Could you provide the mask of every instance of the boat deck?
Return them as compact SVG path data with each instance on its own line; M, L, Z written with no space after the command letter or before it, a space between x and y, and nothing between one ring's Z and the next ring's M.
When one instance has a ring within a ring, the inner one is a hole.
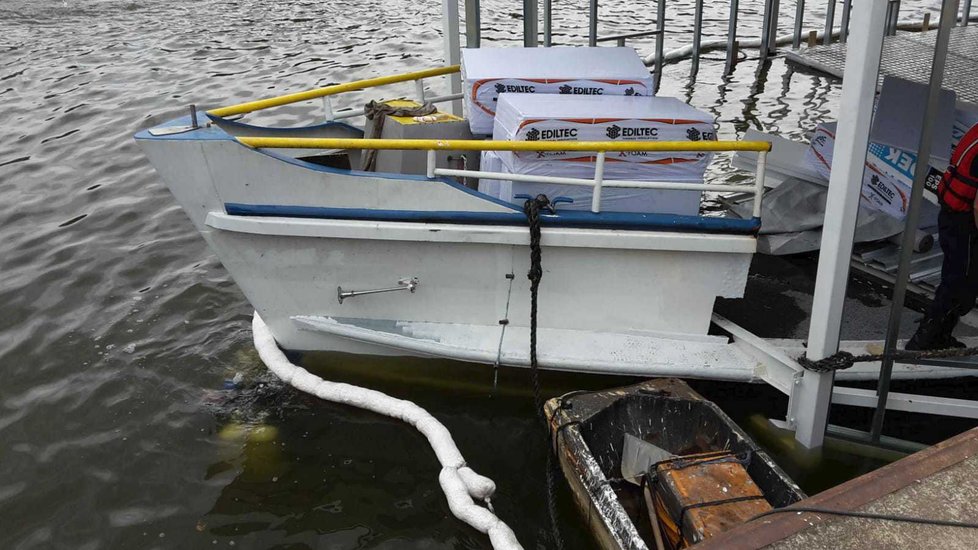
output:
M937 31L904 33L885 37L879 75L881 83L884 76L891 75L927 85L933 60ZM958 101L978 105L978 88L974 84L978 79L978 25L952 27L943 82L943 87L956 92ZM841 78L844 70L847 46L844 42L826 46L819 46L786 52L786 58L790 61Z
M966 522L974 522L978 515L978 427L925 450L797 503L798 507L818 507L836 510L867 512ZM972 549L978 547L978 529L918 524L810 513L785 513L767 517L735 528L696 546L705 550L760 548L815 550L845 547L852 550L886 548L918 548L935 544L942 548Z

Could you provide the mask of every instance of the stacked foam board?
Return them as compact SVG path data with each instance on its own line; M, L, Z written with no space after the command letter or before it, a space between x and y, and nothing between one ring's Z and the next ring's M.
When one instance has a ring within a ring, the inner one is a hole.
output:
M465 113L473 133L485 135L492 133L494 116L498 97L501 93L514 93L601 96L647 96L653 94L653 80L648 70L633 48L605 48L552 47L548 48L492 48L462 49L462 71Z
M532 141L684 141L715 140L714 117L674 98L640 97L547 96L528 94L502 94L499 98L493 136L494 140ZM711 159L711 154L692 152L612 152L606 153L605 180L701 182ZM483 155L483 166L500 166L504 173L584 178L594 177L596 152L519 152L499 151ZM608 187L602 190L602 211L667 213L693 215L698 213L701 192ZM574 200L574 204L562 208L587 210L591 207L592 187L570 185L487 181L480 189L504 200L512 200L515 195L544 193L550 197L567 196Z
M916 153L870 141L868 148L866 162L860 194L862 204L871 209L884 212L897 219L903 219L908 212L917 157ZM827 180L830 176L837 123L818 124L813 135L807 155L808 162ZM942 171L931 166L925 185L924 197L936 204L936 188Z

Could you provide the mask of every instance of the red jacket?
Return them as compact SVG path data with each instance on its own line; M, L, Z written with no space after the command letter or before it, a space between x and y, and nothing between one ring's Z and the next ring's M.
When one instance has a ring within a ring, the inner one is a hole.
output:
M943 175L938 186L938 196L941 203L947 208L956 212L967 212L975 209L975 198L978 191L978 123L963 136L952 154L948 168Z

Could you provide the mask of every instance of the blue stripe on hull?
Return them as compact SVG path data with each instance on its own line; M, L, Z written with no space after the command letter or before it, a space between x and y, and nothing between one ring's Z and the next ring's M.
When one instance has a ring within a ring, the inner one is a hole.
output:
M228 215L245 216L384 221L395 222L441 223L498 225L526 225L526 219L521 212L416 211L276 205L253 205L237 203L226 203L225 208ZM585 211L563 211L556 214L541 215L541 223L547 226L611 229L695 232L753 235L759 231L761 224L760 218L743 219L645 213L604 212L597 214Z

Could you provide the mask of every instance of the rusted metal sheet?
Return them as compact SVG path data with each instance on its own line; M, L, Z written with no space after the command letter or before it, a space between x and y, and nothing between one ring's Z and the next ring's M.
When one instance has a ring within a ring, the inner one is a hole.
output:
M741 457L728 453L707 453L699 455L678 458L655 465L654 482L645 489L654 493L657 506L657 515L674 549L703 541L742 523L771 508L762 491L750 477L742 463L751 457Z

